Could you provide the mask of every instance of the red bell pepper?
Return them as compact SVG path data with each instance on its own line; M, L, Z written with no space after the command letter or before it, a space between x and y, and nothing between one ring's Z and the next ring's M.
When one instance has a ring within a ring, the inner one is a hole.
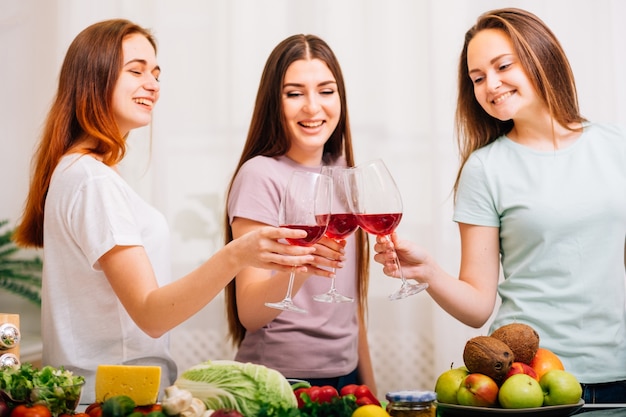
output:
M350 384L341 388L340 393L341 396L354 395L356 399L357 405L361 406L362 405L374 404L379 406L381 405L377 398L374 396L367 385Z

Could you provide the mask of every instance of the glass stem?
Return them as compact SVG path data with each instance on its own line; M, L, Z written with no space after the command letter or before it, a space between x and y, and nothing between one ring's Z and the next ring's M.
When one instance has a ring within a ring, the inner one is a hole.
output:
M331 285L330 292L334 293L335 291L336 293L335 281L335 277L336 269L334 268L332 268L333 273L333 277L331 279Z
M292 292L293 284L295 277L295 266L293 266L290 273L289 281L287 291L285 298L286 301L292 301Z

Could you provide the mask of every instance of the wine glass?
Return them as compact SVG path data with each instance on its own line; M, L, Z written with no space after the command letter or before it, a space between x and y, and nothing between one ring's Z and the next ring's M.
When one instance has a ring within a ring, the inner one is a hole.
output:
M316 243L325 233L330 215L332 190L332 179L328 176L317 173L301 171L294 171L290 177L284 194L280 204L279 215L279 226L307 231L307 237L295 239L286 239L290 245L310 246ZM295 305L292 300L292 291L295 274L295 265L290 274L288 287L284 299L278 302L268 302L264 304L268 307L302 313L306 313L306 310Z
M346 186L350 193L350 203L359 225L362 229L371 234L384 237L389 240L391 234L400 222L402 215L402 200L398 189L392 176L384 163L380 158L357 166L346 172ZM418 293L427 288L429 284L421 283L409 283L404 277L399 261L396 256L396 262L402 283L400 289L389 296L391 300L401 299Z
M333 196L329 220L325 235L330 238L340 240L345 239L358 228L356 217L351 210L344 184L345 180L345 176L344 171L350 168L342 166L322 166L321 173L332 178L333 184ZM341 294L337 291L335 283L335 275L331 279L331 288L325 293L316 295L312 298L317 301L331 303L354 302L353 298Z

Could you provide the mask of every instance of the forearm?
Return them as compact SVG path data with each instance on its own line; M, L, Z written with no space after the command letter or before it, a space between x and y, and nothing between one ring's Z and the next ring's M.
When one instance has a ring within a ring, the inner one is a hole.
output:
M265 306L265 302L277 302L283 299L286 295L290 272L267 271L254 268L247 268L237 276L237 306L239 319L244 327L249 331L255 331L269 323L277 317L281 310L276 309ZM302 274L296 273L292 290L292 297L296 295L306 279Z
M142 308L136 310L133 318L139 327L145 332L153 337L158 337L180 324L198 312L217 296L241 268L237 253L234 247L226 245L197 268L184 276L160 288L156 288L149 292Z
M478 290L468 283L455 277L446 274L441 276L436 280L430 282L427 291L434 301L445 311L453 317L468 326L478 328L485 324L491 315L495 304L495 296L490 296Z

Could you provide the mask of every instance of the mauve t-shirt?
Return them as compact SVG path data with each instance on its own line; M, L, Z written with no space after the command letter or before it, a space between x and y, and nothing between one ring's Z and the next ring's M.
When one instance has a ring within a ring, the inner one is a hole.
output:
M321 378L341 376L349 373L357 367L358 358L357 347L358 336L357 303L327 303L314 301L312 296L326 292L330 287L330 280L324 277L311 276L293 297L294 303L308 310L306 314L283 311L271 322L256 331L247 333L235 357L237 361L261 364L279 371L287 378ZM230 223L236 217L245 218L277 227L279 205L292 171L304 171L319 172L321 167L303 166L285 156L273 157L258 156L249 160L242 166L233 183L228 202L228 213ZM347 238L345 267L336 270L336 285L338 292L356 299L357 290L355 240L353 235ZM345 160L337 163L345 165Z

